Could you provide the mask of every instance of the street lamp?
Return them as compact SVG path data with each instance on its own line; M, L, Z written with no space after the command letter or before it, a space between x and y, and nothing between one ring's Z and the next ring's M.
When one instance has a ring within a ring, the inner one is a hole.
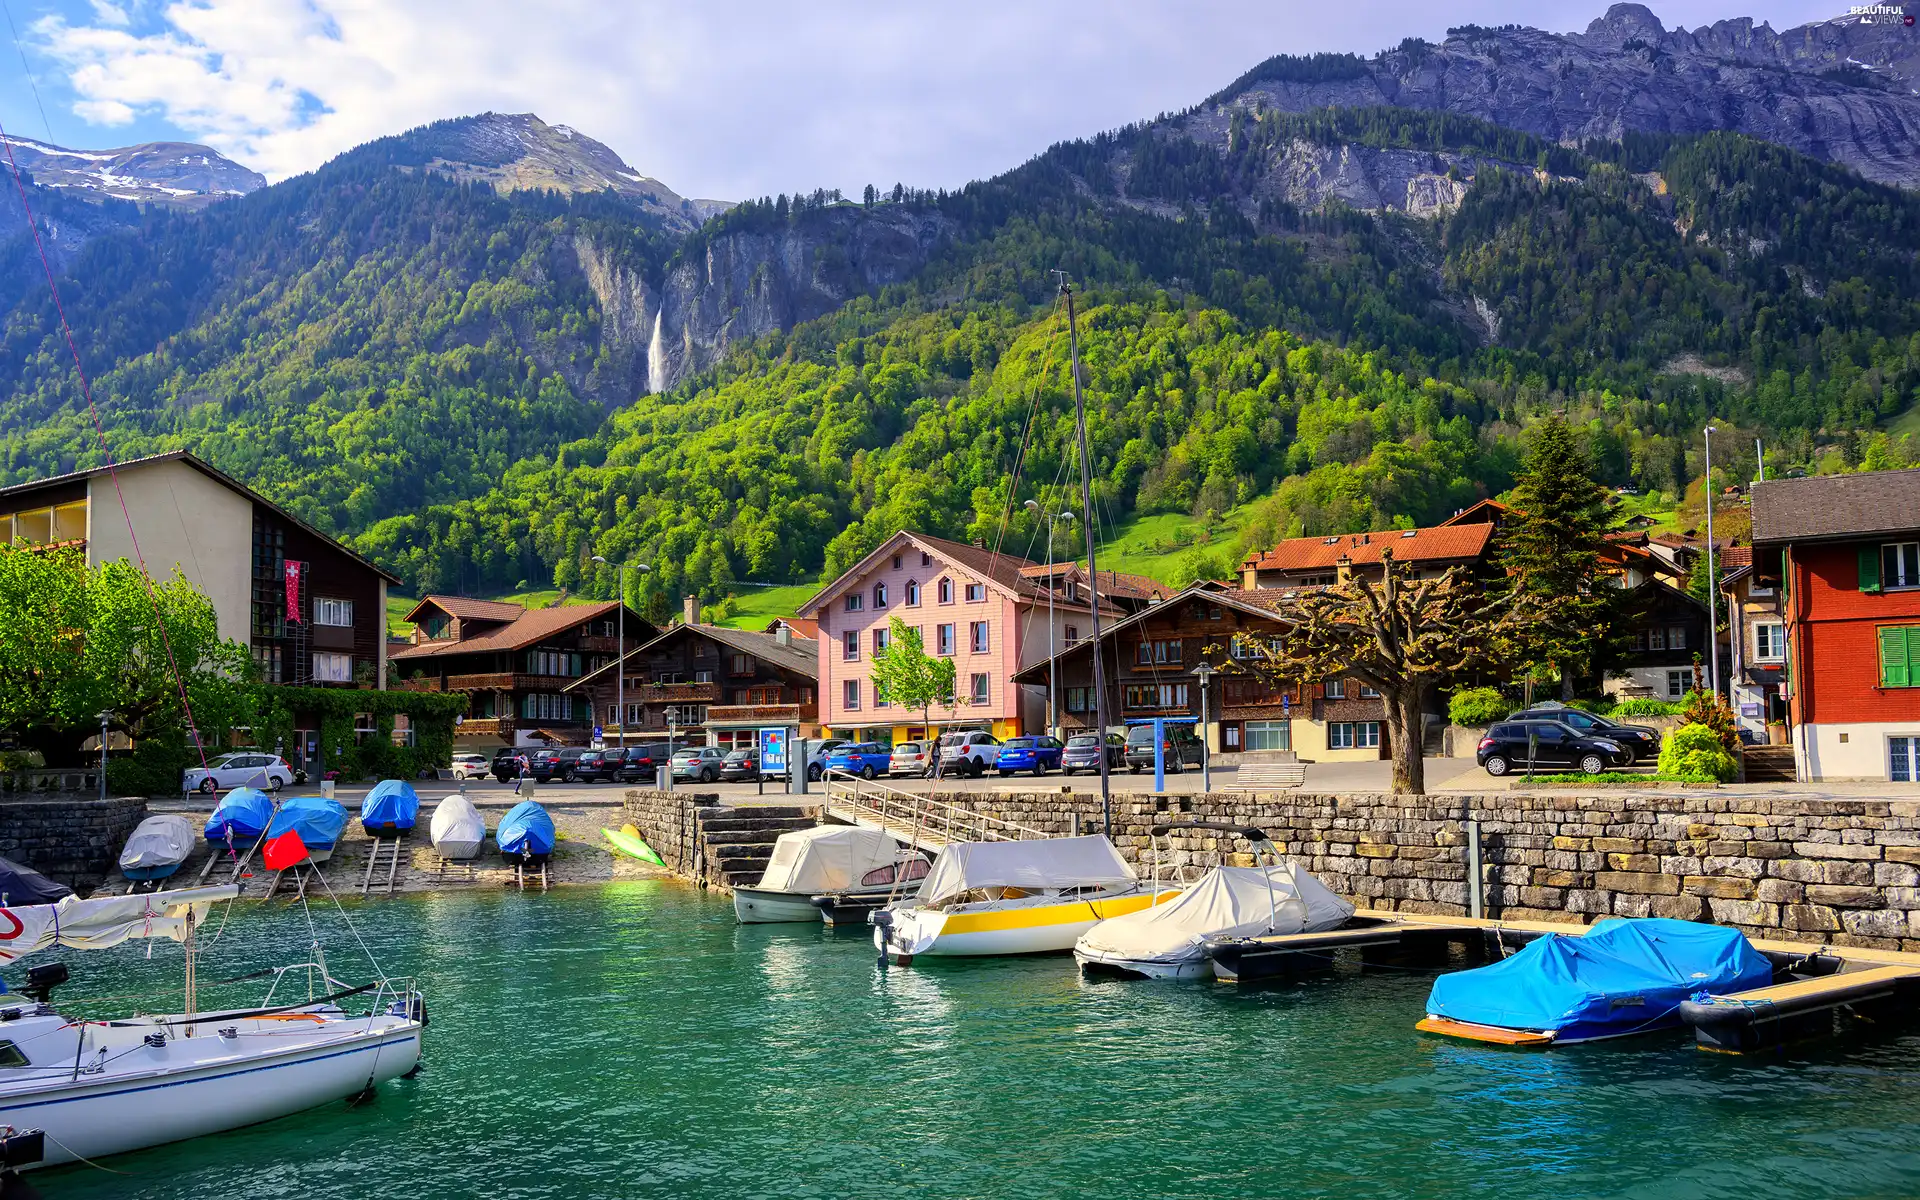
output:
M1200 694L1200 733L1202 745L1202 793L1211 793L1210 759L1211 755L1211 739L1209 733L1209 687L1211 679L1220 672L1204 659L1191 673L1199 680Z
M1055 522L1063 519L1070 525L1076 517L1070 510L1055 514L1050 512L1046 514L1049 536L1047 551L1049 615L1048 634L1049 652L1048 699L1048 728L1050 736L1059 737L1059 725L1057 711L1057 667L1055 598L1057 590L1052 572ZM1041 515L1041 506L1037 500L1028 499L1023 506L1037 517Z
M616 716L620 733L620 746L625 748L624 667L624 658L626 651L624 640L624 615L626 604L625 573L631 569L645 574L651 569L649 564L615 564L596 554L591 561L616 567L618 575L619 607L617 611L617 643L615 667L616 671Z
M1707 568L1709 621L1708 636L1710 656L1709 693L1718 699L1718 649L1716 603L1717 581L1715 575L1712 478L1711 473L1711 436L1716 427L1710 423L1703 430L1705 445L1705 471L1704 490L1706 495L1707 537L1706 564Z
M107 798L107 779L109 723L114 714L109 710L97 713L100 723L100 799L104 802Z

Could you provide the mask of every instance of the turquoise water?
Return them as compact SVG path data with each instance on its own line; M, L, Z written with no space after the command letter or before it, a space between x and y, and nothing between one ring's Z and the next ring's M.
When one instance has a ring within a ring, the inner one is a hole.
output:
M1920 1035L1837 1041L1787 1058L1751 1061L1700 1053L1679 1036L1537 1054L1471 1048L1415 1034L1428 977L1410 973L1339 973L1303 985L1239 991L1219 986L1080 981L1070 958L994 960L882 971L864 939L805 926L735 926L729 905L672 882L646 882L532 895L480 893L377 901L354 910L361 931L392 971L416 973L430 996L425 1070L356 1110L339 1104L262 1126L109 1160L119 1176L76 1166L32 1177L49 1199L68 1197L750 1197L1543 1196L1708 1197L1912 1196L1920 1193ZM299 909L239 908L202 965L208 980L296 958L309 937ZM80 1003L178 979L179 949L166 943L148 963L137 947L66 956L77 978L59 997L70 1011L96 1017L118 1007ZM351 938L314 907L336 975L365 978Z

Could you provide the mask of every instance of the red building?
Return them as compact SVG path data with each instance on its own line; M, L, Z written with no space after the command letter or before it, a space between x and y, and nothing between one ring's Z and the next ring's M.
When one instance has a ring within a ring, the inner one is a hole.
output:
M1757 484L1753 488L1754 572L1763 583L1779 582L1785 637L1785 692L1800 780L1860 779L1920 782L1920 469L1773 481Z

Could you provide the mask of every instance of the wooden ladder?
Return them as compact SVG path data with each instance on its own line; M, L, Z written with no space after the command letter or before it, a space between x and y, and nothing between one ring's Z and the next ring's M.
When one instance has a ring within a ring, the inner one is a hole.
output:
M401 838L374 838L367 860L367 864L359 894L368 895L382 858L386 859L386 873L384 883L385 893L391 895L394 890L401 850Z

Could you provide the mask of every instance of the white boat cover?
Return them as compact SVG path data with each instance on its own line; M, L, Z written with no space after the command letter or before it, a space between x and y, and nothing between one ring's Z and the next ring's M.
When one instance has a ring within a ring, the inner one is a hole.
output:
M1078 949L1109 959L1157 962L1178 962L1204 956L1203 943L1209 939L1320 931L1339 926L1352 916L1355 906L1326 889L1316 878L1292 862L1263 868L1223 866L1214 869L1173 901L1099 922L1081 938Z
M157 814L144 819L129 836L118 861L122 870L142 870L165 866L175 866L184 861L197 841L198 831L194 822L183 816L175 814Z
M444 797L434 808L430 824L431 841L436 850L446 858L461 859L476 857L485 841L486 831L484 819L474 805L462 795L457 793Z
M212 903L239 895L239 886L227 885L82 900L71 895L57 904L0 908L0 963L56 945L81 950L105 949L133 938L163 938L177 942L185 941L189 911L196 926L203 924Z
M1032 890L1075 887L1121 886L1136 882L1136 875L1105 835L1004 841L952 843L941 849L915 897L915 904L932 905L974 888L1017 887Z
M768 866L755 890L818 893L840 891L858 887L866 873L891 866L901 859L900 843L883 832L850 825L826 825L784 833L777 840Z

